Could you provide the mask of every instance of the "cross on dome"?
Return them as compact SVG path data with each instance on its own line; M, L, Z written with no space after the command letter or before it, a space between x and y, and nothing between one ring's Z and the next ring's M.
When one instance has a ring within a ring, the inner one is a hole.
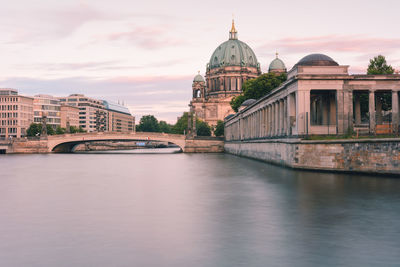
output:
M230 35L229 39L238 39L237 36L237 31L235 27L234 19L232 19L232 27L230 31Z

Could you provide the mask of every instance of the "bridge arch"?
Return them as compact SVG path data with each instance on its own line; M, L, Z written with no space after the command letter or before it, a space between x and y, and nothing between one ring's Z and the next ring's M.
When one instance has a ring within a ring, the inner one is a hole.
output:
M49 152L72 152L72 150L76 145L88 142L101 141L159 141L172 143L180 147L183 152L185 149L185 135L158 133L147 133L143 132L133 133L116 133L100 132L98 133L91 133L69 134L62 135L48 136L48 148Z

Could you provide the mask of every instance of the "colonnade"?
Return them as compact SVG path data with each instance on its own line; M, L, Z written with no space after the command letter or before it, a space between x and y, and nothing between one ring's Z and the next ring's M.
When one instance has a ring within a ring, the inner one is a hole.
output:
M210 78L209 81L209 86L211 91L240 91L242 90L242 86L243 82L247 79L244 77L236 77L238 76L233 77L227 76L229 77Z
M282 98L275 99L253 111L246 112L240 116L238 120L225 126L225 134L226 140L232 141L235 140L244 140L287 136L292 134L292 127L295 121L296 104L295 103L295 92L294 94L290 94Z
M240 112L233 118L227 121L225 125L225 137L227 141L244 140L250 140L267 138L321 134L346 134L349 129L354 129L354 127L364 127L369 130L370 135L376 133L377 125L389 124L383 120L385 115L387 119L390 119L391 131L396 134L399 132L400 117L399 116L399 93L400 89L380 89L372 88L368 90L368 98L369 102L368 106L369 122L361 124L361 107L359 93L365 90L354 90L347 88L348 89L332 90L325 89L326 92L331 91L335 93L335 97L329 94L324 94L324 97L329 97L328 101L323 102L324 106L322 111L326 112L327 105L330 111L327 116L333 117L326 124L324 120L319 124L310 122L310 107L313 103L310 100L310 92L313 90L297 90L291 93L283 91L268 98L261 100L254 105ZM382 109L383 104L381 99L376 97L376 93L391 93L391 109L385 114ZM353 113L353 94L354 96L354 116Z
M371 133L374 133L377 124L383 124L382 115L382 101L378 98L376 102L376 94L380 90L368 90L369 98L369 128ZM391 90L392 110L391 119L391 123L396 134L398 132L399 122L399 90ZM360 99L355 97L355 125L362 123L361 122Z

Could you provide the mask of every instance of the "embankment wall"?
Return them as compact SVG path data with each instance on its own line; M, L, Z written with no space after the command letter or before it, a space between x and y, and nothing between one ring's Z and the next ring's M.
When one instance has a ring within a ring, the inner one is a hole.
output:
M389 174L400 174L400 139L396 138L389 139L343 140L310 141L308 140L277 139L234 142L226 142L224 147L225 152L294 168L335 171L359 172Z

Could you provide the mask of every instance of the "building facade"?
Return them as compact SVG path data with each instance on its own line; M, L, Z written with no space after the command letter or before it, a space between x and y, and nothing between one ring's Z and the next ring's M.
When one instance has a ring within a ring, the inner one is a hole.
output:
M17 138L26 136L26 132L30 125L33 121L33 98L19 95L17 90L13 89L0 89L0 139L7 139L11 137L15 137Z
M103 100L103 103L105 107L108 112L108 115L107 130L113 132L131 132L135 131L135 117L131 115L131 114L128 108L124 106L118 104Z
M79 128L79 113L80 111L78 107L74 106L66 105L64 104L60 106L60 123L62 128L67 128L67 126Z
M34 123L42 123L43 116L46 116L46 121L47 125L49 125L55 130L56 128L61 126L61 121L60 104L60 100L50 95L39 94L34 96L33 106L34 114Z
M62 105L67 105L79 108L79 127L88 132L92 132L96 131L98 132L107 130L107 112L103 103L103 101L88 97L81 94L73 94L67 97L60 97L59 99Z
M342 135L357 132L370 134L389 133L399 133L399 105L400 75L396 74L390 75L349 75L347 65L340 65L330 57L322 54L311 54L301 59L288 73L287 81L267 95L260 99L248 102L246 106L242 107L239 112L225 119L225 137L227 141L239 141L255 139L291 137L314 135Z
M229 40L219 45L213 53L207 65L205 79L199 74L194 78L192 86L193 95L189 107L196 117L206 122L211 125L216 125L218 120L222 120L228 115L234 113L229 103L233 97L239 95L242 91L242 86L245 81L249 79L256 78L261 74L261 70L255 54L251 48L245 43L239 40L237 31L232 21L232 27L229 33Z

